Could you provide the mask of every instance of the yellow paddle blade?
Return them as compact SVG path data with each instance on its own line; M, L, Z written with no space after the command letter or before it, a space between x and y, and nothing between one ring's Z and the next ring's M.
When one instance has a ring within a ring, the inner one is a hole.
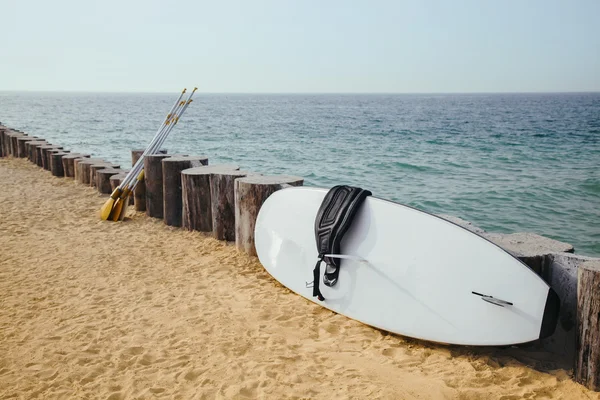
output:
M124 200L123 201L123 205L122 209L118 218L119 221L123 221L124 218L127 212L127 211L129 204L129 196Z
M114 206L110 215L110 220L114 221L118 221L119 220L119 216L121 212L123 205L123 200L120 198L115 201L115 202Z
M117 221L122 220L121 215L123 212L123 208L126 208L126 204L129 200L129 195L130 191L127 187L122 193L121 195L116 201L111 214L110 217L113 221Z
M114 203L115 205L115 200L119 198L120 197L122 193L121 189L117 188L113 192L109 198L101 208L100 213L100 218L103 220L107 220L109 217L113 208Z

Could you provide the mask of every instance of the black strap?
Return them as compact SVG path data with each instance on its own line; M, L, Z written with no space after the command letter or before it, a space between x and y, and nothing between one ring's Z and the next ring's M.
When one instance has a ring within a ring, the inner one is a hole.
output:
M328 286L334 286L337 282L339 275L339 269L341 265L341 259L335 258L324 257L325 254L339 254L341 241L344 235L349 228L360 206L368 196L372 194L370 191L355 187L344 185L339 185L330 189L323 200L316 217L315 224L315 235L317 248L319 255L319 261L315 267L313 274L315 278L313 285L313 295L323 300L319 290L319 286L320 267L321 261L325 261L327 265L323 278L324 284Z
M320 273L320 266L324 258L321 254L317 262L313 271L313 297L317 297L320 301L324 301L325 299L319 289Z

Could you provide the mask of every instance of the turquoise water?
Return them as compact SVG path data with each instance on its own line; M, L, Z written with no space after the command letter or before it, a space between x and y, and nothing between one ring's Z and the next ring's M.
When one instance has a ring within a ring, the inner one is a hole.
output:
M171 152L209 156L209 163L234 162L246 169L267 174L292 174L304 177L306 185L329 187L342 183L368 188L377 196L407 204L431 212L459 216L489 231L500 232L532 232L574 244L578 254L600 256L600 94L488 94L432 95L198 95L164 146ZM130 165L130 148L146 147L177 95L149 94L0 93L0 121L12 127L42 137L73 151L88 152L124 165Z

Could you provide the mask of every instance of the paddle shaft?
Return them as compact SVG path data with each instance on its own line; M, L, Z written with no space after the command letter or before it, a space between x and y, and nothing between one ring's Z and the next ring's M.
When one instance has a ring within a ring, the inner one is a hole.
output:
M190 100L181 105L175 112L172 117L162 129L157 139L151 143L144 153L136 163L126 178L128 179L122 183L122 188L127 188L138 176L143 169L143 158L147 155L154 154L160 150L160 148L166 139L172 128L176 123L177 119L182 115Z
M163 131L165 126L172 120L173 115L178 109L182 104L181 99L186 91L188 89L183 89L178 98L171 108L169 112L166 116L161 125L152 139L150 143L143 153L140 159L147 154L152 145L160 136ZM125 185L131 178L131 176L136 176L129 173L125 178L119 187L119 189L124 189Z
M177 116L174 122L167 127L167 132L163 136L160 143L158 144L158 148L161 148L160 147L166 138L177 123L179 119L179 118L185 111L191 102L191 100L188 100ZM129 192L132 193L140 180L136 179L135 180L128 182L128 186L130 186L130 188ZM140 168L140 172L144 168ZM139 172L136 176L136 178L139 174Z
M180 101L181 98L185 90L181 94L169 113L153 139L137 161L130 172L125 178L119 187L121 190L127 187L132 180L136 178L143 167L143 158L149 154L153 154L159 150L171 129L167 129L168 127L173 125L173 121L177 121L189 103L193 94L197 89L195 88L186 101Z
M172 123L173 119L173 115L177 115L179 111L183 106L180 102L173 114L166 123L162 126L157 134L146 148L140 157L134 165L119 187L121 189L125 188L139 173L143 166L143 160L146 155L153 154L159 150L164 140L161 140L164 136L167 131L167 127Z

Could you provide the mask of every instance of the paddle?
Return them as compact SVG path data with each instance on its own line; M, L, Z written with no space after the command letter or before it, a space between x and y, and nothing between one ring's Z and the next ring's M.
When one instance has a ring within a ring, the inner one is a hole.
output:
M176 108L169 119L161 128L161 129L157 136L146 149L118 188L117 197L109 213L108 219L115 221L117 221L124 204L123 200L129 196L129 192L128 185L143 168L143 159L146 155L155 153L159 150L164 140L160 140L167 134L167 127L171 124L185 102L181 101Z
M195 87L187 99L178 103L169 115L170 116L161 127L155 138L140 157L132 169L116 190L111 194L111 198L107 201L105 212L109 212L100 216L115 221L123 220L128 204L128 199L134 188L139 180L143 179L143 159L148 154L154 154L159 151L162 145L171 131L187 108L192 101L191 98L197 89ZM108 209L108 202L112 203L109 210ZM138 179L134 181L137 176Z
M120 197L116 202L110 217L114 221L123 220L129 203L128 198L134 191L138 183L144 179L144 175L143 166L139 167L140 173L138 174L137 179L129 181L125 187ZM193 100L192 100L190 95L184 106L179 111L175 113L174 117L170 122L166 128L166 130L159 140L155 143L156 149L152 154L156 153L160 148L167 137L179 120L179 119Z
M146 149L125 179L121 186L122 188L129 184L135 177L143 167L143 158L148 154L152 154L157 152L168 134L174 121L178 120L186 103L189 103L192 96L197 89L196 87L186 101L181 101L170 115L170 118L164 123L156 137Z
M122 183L115 189L109 198L101 208L100 213L100 218L103 220L107 220L109 217L113 208L115 201L121 196L123 189L127 183L130 175L131 175L131 171L126 177ZM187 89L184 88L177 100L173 105L171 109L155 135L151 141L149 146L144 153L145 154L151 146L160 136L163 131L164 126L172 119L174 113L181 105L180 101ZM135 165L139 164L139 159L137 164Z
M130 182L128 186L124 190L120 198L115 205L111 218L115 221L119 220L123 220L127 210L129 204L128 197L132 194L139 183L141 181L144 179L144 172L142 168L136 180ZM175 118L173 123L167 128L168 130L161 141L164 142L164 141L170 132L178 122L180 117L185 111L189 105L193 100L188 99L185 105L179 114Z

